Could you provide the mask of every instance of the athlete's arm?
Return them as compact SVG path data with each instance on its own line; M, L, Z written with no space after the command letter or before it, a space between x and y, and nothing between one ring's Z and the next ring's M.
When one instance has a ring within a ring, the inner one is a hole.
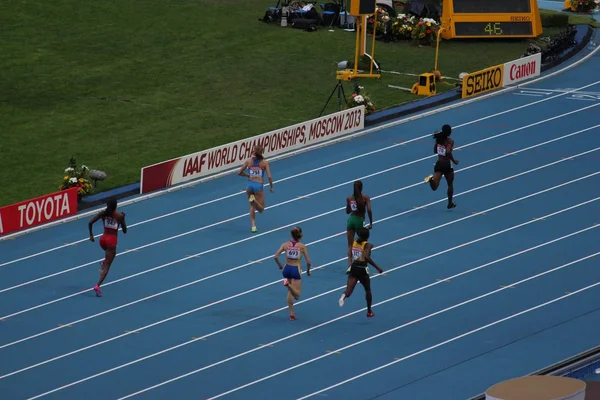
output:
M433 148L433 153L436 154L437 154L437 143L438 142L434 143Z
M127 226L125 219L125 213L123 212L121 212L121 224L123 233L126 234L128 229Z
M239 177L240 176L249 177L249 176L250 175L245 172L247 168L248 164L248 160L246 160L246 161L240 168L238 172Z
M100 211L95 217L90 220L88 225L89 229L90 237L90 241L94 242L93 228L93 224L97 222L100 218L101 219L104 214L104 211Z
M453 150L454 142L451 138L447 141L449 142L446 147L447 147L447 155L450 159L456 165L458 165L458 160L455 160L453 156Z
M346 213L349 214L352 212L351 206L350 201L351 203L350 197L347 197L346 202Z
M278 249L274 256L274 259L277 264L279 268L279 269L283 269L283 265L281 263L279 259L279 257L284 251L284 244L282 244Z
M371 200L369 196L365 196L364 195L369 219L369 224L368 228L371 229L372 227L373 222L373 218L371 206Z
M302 252L305 257L307 266L307 275L310 276L311 274L311 270L310 272L311 267L311 263L309 255L307 249L305 245L302 245Z
M376 268L379 273L383 273L383 270L372 260L371 255L371 251L374 245L368 244L365 246L364 253L364 257L366 261L374 267Z
M352 248L353 247L349 247L348 250L348 254L347 252L348 258L348 267L351 267L353 263Z
M270 191L273 192L274 189L272 175L271 176L270 166L268 162L266 161L264 161L265 165L265 169L267 173L267 175L269 182L270 187Z

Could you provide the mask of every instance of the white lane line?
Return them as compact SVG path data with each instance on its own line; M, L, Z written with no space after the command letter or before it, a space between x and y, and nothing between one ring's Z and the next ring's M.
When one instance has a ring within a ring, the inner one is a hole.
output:
M391 122L382 124L328 141L277 156L269 159L273 162L344 141L409 122L481 101L519 89L549 78L576 67L591 58L600 48L598 47L580 59L558 70L531 80L527 80L516 85L512 85L489 93L452 103L448 105ZM210 176L144 195L122 202L121 207L146 200L225 176L233 173L236 169L232 169ZM96 213L100 209L96 209L67 218L0 237L0 241L5 240L10 240L17 236L21 236L36 231L48 228L90 216ZM487 119L553 99L569 93L597 85L600 81L593 83L562 94L541 100L485 117L479 120Z
M170 318L151 324L76 350L0 376L0 380L70 356L113 341L129 335L134 334L179 317L210 307L275 284L280 284L280 280L258 287L235 295ZM405 294L411 294L423 290L441 283L445 280L450 280L527 253L600 227L600 223L591 226L512 254L449 277L435 283L421 287ZM387 274L459 249L500 235L543 220L543 219L535 219L473 240L390 269L385 272ZM252 318L180 344L176 348L191 344L199 340L204 340L208 338L266 317L287 309L287 307L282 307L273 311ZM339 287L300 301L296 303L297 306L345 288L341 286ZM547 219L587 204L580 204L542 217ZM319 270L336 263L343 261L345 259L338 259L318 267L313 268L313 271ZM398 242L399 240L376 246L375 251ZM373 279L378 277L383 275L374 275ZM163 352L174 350L171 348Z
M160 296L219 276L269 259L273 256L265 256L263 258L196 280L178 286L122 305L75 321L70 322L58 327L32 335L4 345L0 346L1 349L65 328L109 313ZM522 172L516 175L505 178L497 183L515 178L522 175L540 170L560 163L565 161L561 159L530 170ZM544 142L495 158L497 159L507 157L517 153L522 152L547 144L549 142ZM339 232L339 233L307 243L306 246L310 246L344 234L346 232ZM600 150L600 147L571 156L569 159L573 159L590 154L593 152ZM275 283L270 283L242 293L246 294L268 286ZM582 132L578 131L562 137L550 140L553 142ZM445 200L439 200L436 202L428 204L423 207L442 202ZM462 170L476 167L479 164L475 164ZM464 193L456 195L457 197L474 190L474 188ZM395 215L397 216L408 213L417 209ZM344 258L325 265L328 265L346 259ZM496 159L490 159L481 163L491 162ZM236 294L229 299L239 297ZM10 315L0 318L7 318L15 315ZM206 306L191 311L198 311ZM164 322L175 318L175 317L162 321ZM68 296L75 296L82 292ZM215 305L221 302L216 302L211 305ZM178 316L187 315L185 313ZM65 299L56 299L60 301Z
M332 163L275 181L274 183L278 183L316 172L374 154L413 142L432 137L430 133L422 136L407 140L401 143L396 144ZM535 105L540 103L558 98L598 84L600 80L591 84L562 93L545 99L530 103L473 120L454 126L453 130L480 122L489 119ZM241 191L235 193L188 207L132 224L129 227L133 227L165 218L184 212L243 194ZM0 263L0 267L2 267L55 251L80 243L86 242L88 238L69 243L3 263ZM363 135L402 123L408 119L400 120L382 126L369 129L346 138L348 140L355 136ZM83 213L77 216L77 219L93 215L99 211L95 210L92 212ZM122 203L121 207L140 201L139 199L134 201L127 201ZM0 241L9 238L10 234L5 237L0 237ZM67 223L67 218L59 223ZM27 232L20 232L19 236ZM195 185L201 182L194 182ZM101 233L95 236L100 237ZM269 186L268 182L264 185Z
M580 112L585 111L591 108L600 106L600 104L594 104L567 113L556 116L492 136L458 147L454 150L461 150L475 145L490 140L548 122L557 119ZM189 231L150 243L133 249L120 252L117 257L149 247L188 235L241 218L247 217L247 214L237 216ZM0 294L9 291L76 270L83 268L87 266L96 264L103 259L97 259L97 260L51 274L0 290ZM402 167L420 162L429 159L437 157L435 154L425 157L362 177L355 179L364 179L391 171ZM210 251L215 251L257 238L270 233L283 229L284 228L279 228L250 236L244 239L215 248ZM354 182L354 179L342 184L324 189L313 194L320 193ZM321 217L344 209L343 207L319 215L311 219ZM581 132L597 128L599 125L594 126L583 130ZM296 222L290 225L298 224L309 220L311 218ZM286 204L301 199L297 198L286 201ZM180 262L188 259L191 257L188 257L175 261ZM266 207L271 208L276 206Z
M203 340L209 337L245 324L265 316L280 311L276 310L263 316L256 317L250 320L231 326L201 337L180 344L149 355L79 380L63 386L45 394L47 394L55 392L84 382L146 360L182 347L195 342L199 340ZM266 346L259 346L258 348L245 352L192 372L196 373L201 371L232 360L264 348ZM271 345L317 328L334 322L346 316L342 316L330 321L321 324L283 339L268 344ZM600 196L598 198L555 212L544 217L545 218L565 212L591 203L600 199ZM496 263L511 257L509 256L464 272L446 279L451 279L460 276ZM434 283L423 287L403 294L396 297L397 298L405 296L436 285L441 283L439 280ZM346 286L341 286L337 288L313 297L311 300L342 289ZM399 269L416 263L419 261L414 261L404 265L390 269L385 273L389 273ZM453 250L451 249L425 258L422 260L436 257L434 256ZM520 225L523 226L539 220L537 219ZM297 302L297 305L309 301L309 299ZM597 227L600 224L597 224L587 230ZM359 311L346 315L347 316L352 315ZM506 231L517 228L515 227L504 231ZM465 244L456 248L469 245ZM375 274L374 278L380 276ZM485 240L481 238L478 240ZM516 254L522 254L522 252Z
M295 365L265 377L261 378L218 395L209 398L208 400L216 399L248 387L267 380L312 363L335 354L352 348L359 345L381 337L388 334L431 318L441 314L474 302L527 282L587 260L600 255L600 251L543 272L513 283L495 290L459 303L404 324L395 327L380 333L325 354ZM119 400L129 398L148 391L168 383L166 382L137 392L121 398ZM499 322L498 321L485 326L491 326ZM599 282L589 287L600 285ZM401 360L410 358L410 356L399 359ZM537 306L532 309L538 309L541 306ZM400 361L396 360L389 365ZM473 333L482 329L471 331ZM169 381L177 380L176 377ZM572 294L578 293L574 291ZM459 337L464 337L464 334ZM516 315L524 313L522 312ZM420 353L414 353L415 355Z
M583 292L600 285L600 281L596 283L583 288L530 308L526 310L514 314L478 328L457 336L451 339L442 342L406 356L398 359L348 379L300 398L297 400L303 400L316 395L340 386L350 382L398 363L435 349L457 340L461 339L488 328L530 312Z
M231 245L226 245L199 253L128 276L115 280L104 285L106 286L130 279L186 260L230 246ZM466 194L533 172L565 161L563 159L523 172L514 175L455 195L457 197ZM0 317L0 319L5 319L47 306L88 292L89 290L84 290L44 303ZM427 207L447 200L443 199L428 204L381 219L375 223L380 223ZM257 262L251 262L240 266L214 274L201 280L208 280L256 263ZM372 200L383 197L423 184L424 183L420 182L415 184L373 197ZM315 217L311 217L302 221L293 223L276 229L278 230L288 228L313 219L319 218L333 212L329 212ZM524 149L509 153L478 164L480 165L515 154L524 150ZM312 244L327 240L346 233L343 231L312 243ZM569 158L571 159L583 155L591 153L600 149L597 148ZM477 164L456 171L456 173L478 166ZM581 179L587 179L599 173L599 171L586 177L578 178ZM594 128L586 128L587 131ZM340 208L334 212L344 209ZM270 233L269 231L261 234ZM241 239L239 242L245 241Z

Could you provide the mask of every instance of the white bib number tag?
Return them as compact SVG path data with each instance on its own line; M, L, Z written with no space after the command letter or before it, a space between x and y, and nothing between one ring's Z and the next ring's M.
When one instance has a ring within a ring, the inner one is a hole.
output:
M104 225L106 228L113 229L117 229L118 227L118 221L115 219L111 217L106 217L104 221Z
M301 253L299 249L297 248L289 248L287 251L287 258L292 259L299 259Z
M437 154L440 156L446 156L446 149L445 145L437 145Z
M359 248L352 248L352 256L355 261L360 259L362 255L362 250Z
M356 201L352 201L351 200L350 205L352 211L357 211L357 205Z
M258 168L251 168L250 167L249 172L250 177L261 177L262 175L262 169Z

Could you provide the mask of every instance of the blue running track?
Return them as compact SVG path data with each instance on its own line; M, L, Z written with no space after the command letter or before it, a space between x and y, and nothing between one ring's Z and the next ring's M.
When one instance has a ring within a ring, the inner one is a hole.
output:
M406 123L391 125L367 135L272 163L275 193L266 192L267 210L257 218L259 233L251 234L244 179L232 175L123 207L131 227L127 235L119 235L119 253L98 299L92 290L103 254L97 243L87 241L87 220L82 219L0 242L0 391L2 399L268 399L465 399L480 393L499 381L530 373L598 345L600 315L600 99L600 51L574 68L524 87ZM367 318L361 285L341 309L337 302L346 284L345 200L357 178L364 182L364 192L373 198L374 222L370 240L375 246L373 256L386 273L372 276L375 318ZM302 227L313 264L312 276L303 275L303 293L296 307L297 320L290 322L281 273L271 257L296 224ZM455 209L447 210L445 180L434 193L422 179L432 172L435 158L429 133L447 123L453 125L456 153Z

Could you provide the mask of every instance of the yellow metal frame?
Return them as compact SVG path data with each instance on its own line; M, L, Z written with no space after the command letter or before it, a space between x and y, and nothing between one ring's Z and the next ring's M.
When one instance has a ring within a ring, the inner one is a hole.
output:
M538 4L537 0L529 0L530 6L530 13L498 13L454 14L454 0L444 0L442 14L441 23L444 28L443 39L464 38L524 38L537 37L543 33ZM491 23L514 22L532 22L532 35L490 35L464 36L456 36L454 24L458 22L486 22ZM529 18L525 21L522 18Z
M372 39L371 54L370 56L371 60L369 73L358 73L359 58L366 53L364 52L366 41L367 15L356 15L356 37L355 44L354 67L353 69L348 69L341 71L336 71L336 79L339 80L349 81L356 78L381 78L380 74L373 73L375 46L375 42L377 18L377 7L376 0L374 0L375 6L374 23L374 31Z

